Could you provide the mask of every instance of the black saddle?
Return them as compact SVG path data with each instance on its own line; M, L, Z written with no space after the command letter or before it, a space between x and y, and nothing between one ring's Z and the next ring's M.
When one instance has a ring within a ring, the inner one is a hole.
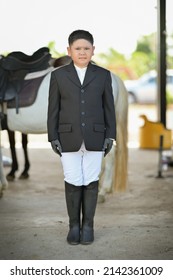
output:
M51 56L47 47L43 47L39 49L31 55L28 55L22 52L18 51L16 51L12 52L5 57L4 56L0 62L0 66L4 69L10 71L17 71L23 69L28 71L26 72L31 72L40 71L45 69L48 68L50 59L51 59Z
M44 70L50 67L51 54L49 53L49 49L46 47L42 47L35 52L31 55L28 55L22 52L18 51L16 51L12 52L5 57L1 55L0 64L0 103L3 103L4 101L8 101L13 99L16 98L16 110L18 106L17 102L18 98L18 95L23 86L26 74L30 73Z

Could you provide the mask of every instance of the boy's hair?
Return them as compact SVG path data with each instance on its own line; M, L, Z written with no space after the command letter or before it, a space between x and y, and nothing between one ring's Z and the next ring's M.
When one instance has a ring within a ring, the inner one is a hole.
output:
M69 36L68 40L69 46L73 44L73 42L79 39L84 39L88 41L93 45L94 44L94 40L92 34L87 31L83 30L76 30L72 32Z

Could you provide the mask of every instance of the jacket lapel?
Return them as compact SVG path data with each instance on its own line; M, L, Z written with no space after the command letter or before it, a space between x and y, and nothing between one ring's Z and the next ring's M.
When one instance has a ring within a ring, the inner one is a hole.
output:
M81 87L81 84L75 68L73 64L73 62L71 62L68 66L67 64L67 68L66 68L69 73L68 72L68 77L73 83L79 87Z
M68 66L67 64L67 68L66 68L69 73L68 78L75 84L79 87L81 88L82 87L80 86L85 87L94 79L95 79L95 75L94 72L96 71L96 67L93 64L89 63L89 65L88 65L84 80L83 85L81 85L80 81L75 68L73 64L73 62L71 62Z
M95 73L94 73L96 70L96 68L93 64L89 63L89 65L88 65L84 80L83 85L81 86L86 87L94 78L95 80Z

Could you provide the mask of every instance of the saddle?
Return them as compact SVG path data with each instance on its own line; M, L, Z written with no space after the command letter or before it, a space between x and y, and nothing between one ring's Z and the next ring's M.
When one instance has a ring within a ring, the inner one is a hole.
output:
M31 72L40 71L45 69L49 66L49 62L51 58L51 56L49 52L49 48L45 47L42 47L32 54L31 56L19 51L16 51L12 52L5 57L3 57L0 64L3 69L10 71L17 71L23 69L27 71L27 72Z
M0 64L0 103L7 102L7 108L16 108L17 113L19 106L23 107L31 105L35 100L38 89L42 81L45 76L44 70L51 68L49 63L51 60L51 56L47 47L42 47L32 54L31 56L19 51L12 52L5 57L1 55ZM44 73L40 75L41 76L36 78L32 78L28 80L25 80L26 75L40 71Z

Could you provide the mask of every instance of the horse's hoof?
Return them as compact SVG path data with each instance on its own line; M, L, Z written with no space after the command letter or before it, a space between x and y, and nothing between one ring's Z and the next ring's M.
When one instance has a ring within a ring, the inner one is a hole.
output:
M29 178L29 174L27 173L23 174L22 173L19 177L19 179L24 180Z
M6 179L9 181L14 181L15 177L15 175L7 174Z
M0 199L1 199L3 195L3 191L1 189L0 194Z
M104 203L105 201L105 195L102 194L98 194L98 203Z
M3 191L7 189L8 187L8 181L7 180L3 182L2 186L2 190L0 191Z

